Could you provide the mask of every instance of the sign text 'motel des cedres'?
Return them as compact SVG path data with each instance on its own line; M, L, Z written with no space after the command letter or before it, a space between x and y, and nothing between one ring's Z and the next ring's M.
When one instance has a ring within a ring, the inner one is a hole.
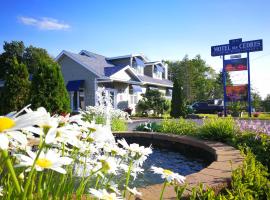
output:
M217 56L233 54L248 52L261 51L263 50L263 43L262 39L257 40L249 41L242 42L242 38L238 39L230 40L228 44L213 46L211 48L211 56Z

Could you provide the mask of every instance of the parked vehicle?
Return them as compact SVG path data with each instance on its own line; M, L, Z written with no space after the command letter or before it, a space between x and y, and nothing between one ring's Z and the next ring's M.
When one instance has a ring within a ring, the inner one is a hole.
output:
M199 113L210 114L214 114L220 112L224 111L223 110L223 106L220 102L220 104L209 104L209 102L195 102L195 103L191 105L192 110L193 108L194 113Z

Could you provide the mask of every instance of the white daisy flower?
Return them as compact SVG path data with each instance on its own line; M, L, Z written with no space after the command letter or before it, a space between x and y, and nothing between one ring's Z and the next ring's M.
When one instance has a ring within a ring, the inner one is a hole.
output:
M167 169L165 169L158 167L152 166L151 169L154 173L162 175L161 176L161 178L166 179L166 181L170 183L174 181L177 181L179 183L184 183L186 178L184 176L180 175L177 173L175 173Z
M81 132L74 129L72 125L68 125L66 126L65 126L57 128L51 128L46 135L45 140L46 144L56 143L58 142L67 144L66 143L72 144L70 145L78 147L80 146L80 142L78 138L78 137L81 133Z
M126 154L126 150L125 150L122 148L121 148L115 144L105 143L103 147L104 151L110 153L114 156L116 155L123 156Z
M124 198L118 197L116 193L108 193L105 189L101 190L98 190L90 188L89 190L89 194L90 193L95 197L102 200L121 200Z
M38 171L42 171L45 169L50 169L58 172L64 174L66 173L66 170L61 166L71 164L72 160L71 158L67 157L60 157L60 155L52 150L50 148L47 153L41 152L40 155L37 160L35 165L35 169ZM32 166L37 155L33 152L31 151L27 151L28 156L22 154L18 154L15 156L19 159L20 163L16 166L19 167L25 167Z
M136 195L140 196L143 194L141 192L137 191L136 187L135 187L132 189L128 187L127 186L127 190L133 195L136 196Z
M9 144L9 138L16 140L22 144L25 145L27 144L27 140L26 135L19 131L20 130L27 127L36 125L43 121L46 113L41 109L36 110L38 111L33 111L29 112L29 111L25 114L19 115L27 109L27 107L17 113L13 113L8 115L9 116L0 116L0 149L7 149Z
M98 159L101 164L102 168L102 171L110 174L115 174L116 176L118 167L117 160L113 157L98 156L100 157Z
M122 145L123 147L124 148L130 152L130 156L133 158L138 159L142 158L142 161L144 161L148 155L152 153L152 151L151 147L138 146L140 145L136 143L133 143L129 145L124 138L122 140L118 140L118 143Z
M98 142L105 142L114 144L115 143L115 139L112 133L111 128L111 127L106 125L104 126L105 125L95 124L97 125L92 125L92 126L95 130L91 135L97 143Z

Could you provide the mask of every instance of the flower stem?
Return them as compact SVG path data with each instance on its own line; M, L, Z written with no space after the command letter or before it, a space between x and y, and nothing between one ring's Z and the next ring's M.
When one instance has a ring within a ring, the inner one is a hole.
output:
M30 185L31 181L35 168L36 162L39 157L39 156L41 153L45 143L43 142L37 154L33 164L31 167L31 169L26 183L24 189L24 194L23 192L22 200L25 200L26 198L27 192L28 194L28 189Z
M38 186L38 195L40 199L42 196L42 188L41 188L43 177L43 172L42 172L39 177Z
M132 165L132 161L131 159L129 166L129 168L127 174L125 186L124 195L123 194L124 198L126 196L126 192L129 182L131 171Z
M160 195L160 200L164 199L163 198L164 193L166 185L167 185L167 181L165 181L163 185L162 191Z
M8 151L6 150L2 150L2 155L6 162L7 167L11 175L11 177L15 185L15 187L19 195L21 192L21 188L19 182L17 178L13 167L10 159L9 158Z

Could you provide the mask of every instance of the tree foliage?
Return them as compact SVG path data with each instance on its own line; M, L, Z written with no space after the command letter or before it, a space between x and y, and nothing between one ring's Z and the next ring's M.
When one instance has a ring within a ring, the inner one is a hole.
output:
M25 47L22 41L13 41L9 43L8 42L4 42L3 48L4 52L0 55L0 71L1 71L0 75L0 79L4 79L5 75L8 73L9 67L11 63L10 62L11 59L16 58L17 62L21 63L22 61L23 63L23 54Z
M153 90L147 89L145 94L142 94L143 99L139 101L136 108L142 112L146 112L152 110L153 110L154 114L154 115L163 114L164 112L165 111L169 109L168 104L167 106L166 100L163 96L162 93L157 90Z
M68 112L70 106L68 94L66 90L63 78L61 72L60 67L55 63L49 64L46 62L42 62L33 75L31 87L30 100L33 108L37 108L42 106L46 108L49 112L53 113L57 113Z
M6 65L8 68L8 72L5 76L5 84L2 92L0 97L1 101L1 109L0 109L2 114L11 112L12 111L17 111L24 107L27 102L28 98L29 90L30 87L29 76L26 66L22 63L18 62L16 57L14 57L11 59L6 60Z
M223 86L223 73L221 70L217 75L214 82L214 95L213 93L214 98L219 99L219 98L223 98L224 89ZM232 85L232 81L230 77L230 74L227 72L225 72L226 80L226 85Z
M269 112L270 112L270 94L268 94L266 98L263 100L262 104L264 111Z
M187 55L180 61L166 61L169 67L168 71L171 78L171 80L177 79L182 82L183 92L184 98L189 105L196 101L204 101L209 99L218 98L222 98L223 96L222 73L218 74L214 71L214 69L207 65L205 61L198 55L193 58L194 59L189 59ZM231 83L230 75L226 72L227 82L228 84Z
M183 88L181 82L177 79L175 77L173 84L173 88L171 104L171 110L170 115L175 118L184 117L186 117L187 112L186 107L183 91Z
M5 73L0 73L0 78L6 81L5 85L1 94L5 96L5 99L1 98L1 107L5 108L5 112L9 112L29 103L33 103L33 107L43 106L52 112L65 112L69 111L69 98L67 93L59 66L49 55L45 49L34 47L32 46L26 47L22 41L13 41L9 43L5 42L3 47L4 51L0 56L0 71ZM29 74L35 76L35 80L29 83ZM31 83L31 97L28 96ZM20 95L22 91L23 96ZM10 89L11 86L14 89ZM7 97L13 97L11 98L6 98Z

